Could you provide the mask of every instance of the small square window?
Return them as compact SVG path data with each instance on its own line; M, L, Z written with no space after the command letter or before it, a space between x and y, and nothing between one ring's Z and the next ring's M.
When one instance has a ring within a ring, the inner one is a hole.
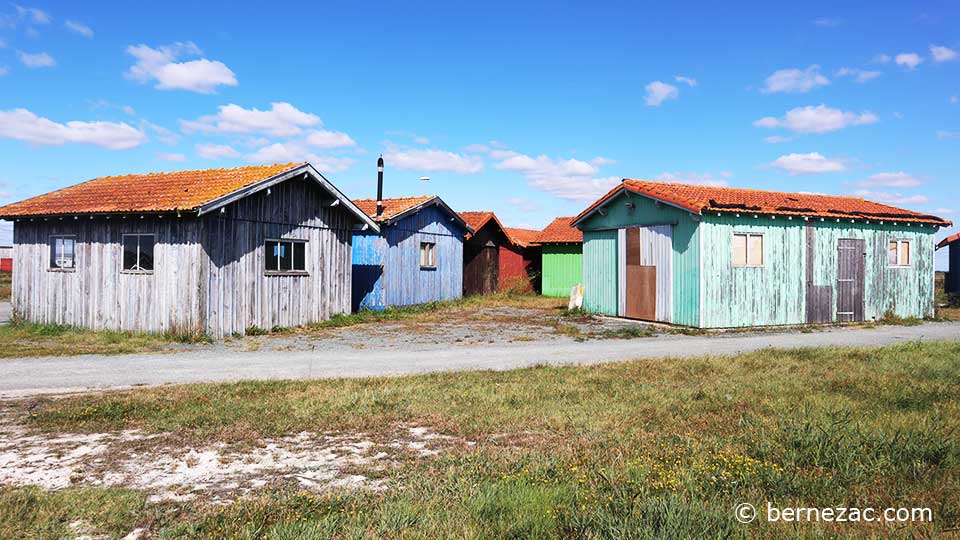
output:
M149 273L154 270L154 257L155 235L151 234L123 234L122 239L123 256L122 265L122 270L126 272L140 272Z
M436 258L435 243L429 242L421 242L420 247L420 262L421 268L436 268Z
M76 265L76 241L74 236L50 236L50 269L73 270Z
M911 242L906 240L894 240L889 242L888 247L888 265L892 267L907 267L911 266L911 259L912 255L911 250Z
M306 271L306 241L298 240L267 240L265 243L265 271L270 272L292 272L301 273Z
M758 267L763 266L764 262L763 235L758 234L736 233L733 236L732 250L733 248L732 261L733 266L754 267Z

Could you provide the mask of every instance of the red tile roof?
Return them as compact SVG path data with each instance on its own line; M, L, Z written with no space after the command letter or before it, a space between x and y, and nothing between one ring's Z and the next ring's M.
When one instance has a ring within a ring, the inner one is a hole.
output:
M950 222L938 217L852 197L815 194L766 191L750 189L681 184L626 179L576 217L580 220L623 189L660 200L698 214L706 212L737 213L752 213L768 215L783 215L855 219L870 219L920 223L949 227Z
M503 229L512 243L522 248L526 248L535 242L540 233L538 230L534 230L508 227Z
M362 199L353 201L362 211L378 222L383 222L425 203L437 198L436 196L422 196L418 197L387 198L383 200L383 212L381 216L376 217L377 203L376 199Z
M947 237L942 240L937 244L936 249L940 249L956 241L960 240L960 233L956 233Z
M583 233L578 229L571 226L571 224L575 218L573 217L557 217L548 226L542 230L536 239L536 243L582 243L583 239Z
M464 212L458 212L461 218L475 231L479 231L488 221L492 220L497 223L498 227L502 228L495 214L491 211L468 211Z
M101 177L56 191L11 204L0 208L0 216L8 218L37 216L147 212L191 211L235 191L303 165L299 163L250 166L227 169L213 169Z

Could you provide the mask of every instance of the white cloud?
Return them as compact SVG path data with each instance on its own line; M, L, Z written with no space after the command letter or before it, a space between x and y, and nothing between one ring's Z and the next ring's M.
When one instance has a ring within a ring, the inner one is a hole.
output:
M661 182L665 182L691 184L719 187L726 186L727 184L725 178L731 177L730 173L721 173L719 178L710 173L676 172L665 172L655 176L654 180Z
M823 133L840 130L850 126L872 124L877 122L878 118L875 114L868 112L857 113L830 108L822 104L818 106L810 106L791 109L782 118L766 117L753 122L756 127L769 128L783 128L798 133Z
M32 54L21 51L18 51L17 54L23 64L27 67L32 69L36 68L51 67L55 66L56 62L52 56L44 52Z
M63 124L38 116L25 108L6 111L0 111L0 136L39 145L60 145L68 143L89 144L115 150L132 148L140 145L148 140L144 132L124 123L96 121L92 122L72 121Z
M659 106L665 101L678 98L679 94L678 88L672 85L664 83L660 81L653 81L645 86L646 93L645 102L648 106Z
M919 186L922 183L915 177L902 171L898 172L887 172L874 174L868 177L868 180L862 181L857 184L862 187L885 187L910 188Z
M876 78L882 75L882 72L878 71L874 71L864 70L857 68L842 67L835 72L836 76L841 77L848 76L853 78L857 83L863 83Z
M224 158L235 158L240 157L240 153L229 145L213 144L195 144L195 150L198 156L205 159L217 160Z
M816 152L803 154L793 153L785 155L779 157L770 164L771 166L782 169L792 175L821 174L821 173L840 172L846 171L847 167L839 160L827 158Z
M218 114L200 117L195 121L180 121L183 131L187 133L197 132L212 133L264 133L272 136L283 137L300 134L304 128L321 125L321 120L319 116L301 111L286 102L271 103L271 110L245 109L233 103L219 107Z
M819 72L820 66L816 65L812 65L803 70L797 69L785 69L776 71L765 79L765 85L761 90L762 93L805 93L810 91L817 87L829 84L829 80Z
M838 18L821 17L812 21L812 25L813 24L817 26L831 28L840 26L842 24L842 20Z
M34 24L46 24L50 23L52 19L48 13L41 9L32 7L27 7L15 4L14 7L20 17Z
M951 104L957 104L960 100L957 95L953 95L955 96L951 96L950 100L949 100Z
M183 154L179 153L158 153L157 158L163 161L178 162L183 162L187 161L187 157Z
M332 173L346 170L355 163L355 159L342 157L320 156L310 151L304 144L297 142L289 142L285 143L276 143L264 147L244 157L249 161L256 163L275 163L308 161L321 172Z
M316 130L309 133L306 139L307 144L320 148L333 148L355 146L356 142L351 137L345 133L336 131Z
M75 32L86 38L92 38L94 34L93 30L89 26L77 21L67 20L64 25L66 28Z
M161 143L171 146L175 145L180 141L180 136L174 132L168 129L150 122L145 119L140 121L140 125L143 130L152 132Z
M877 54L870 62L875 63L882 64L888 63L893 59L889 55L885 54Z
M960 132L956 131L939 130L935 133L938 139L945 139L957 137L960 137Z
M7 75L9 72L9 68L5 66L1 65L0 66L0 77Z
M562 199L580 202L592 202L622 181L619 177L595 177L599 170L598 166L588 162L575 159L552 159L544 155L533 157L511 151L509 156L493 166L497 169L518 172L526 178L529 186Z
M528 213L536 211L540 209L540 205L535 201L524 198L512 198L505 201L506 204L513 207L522 212Z
M931 55L936 62L942 62L956 60L960 55L954 50L944 46L939 46L931 45L930 47Z
M698 85L698 81L694 78L693 78L678 75L674 77L675 81L686 84L691 87L694 87Z
M887 192L881 192L866 190L856 190L853 194L858 197L883 203L892 204L924 204L928 202L928 197L921 195L903 195L899 193Z
M924 61L917 53L902 53L896 55L894 60L897 65L903 66L909 69L914 69Z
M778 135L770 136L764 138L764 142L772 144L776 144L788 142L792 140L792 138Z
M202 51L192 42L178 42L170 45L153 48L143 44L127 47L127 52L138 61L128 69L127 76L137 82L144 83L155 80L157 89L180 89L207 94L214 93L219 85L236 86L237 80L234 73L222 62L209 60L205 58L183 62L175 62L182 56L202 56Z
M407 170L430 171L443 171L461 174L469 174L478 173L483 170L483 160L476 156L435 149L404 149L390 148L383 156L388 166Z

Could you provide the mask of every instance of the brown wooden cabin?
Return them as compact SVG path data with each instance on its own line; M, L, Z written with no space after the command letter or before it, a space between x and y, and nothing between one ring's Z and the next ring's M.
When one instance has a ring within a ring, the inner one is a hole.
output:
M487 211L460 212L461 217L475 232L467 237L464 243L464 265L463 280L464 296L509 291L534 291L538 289L539 279L539 246L533 243L539 231L505 228L493 212Z

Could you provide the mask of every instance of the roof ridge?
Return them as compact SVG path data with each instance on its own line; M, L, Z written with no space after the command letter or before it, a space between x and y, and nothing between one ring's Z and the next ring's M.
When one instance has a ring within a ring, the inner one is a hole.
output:
M629 178L624 178L625 181L632 182L640 182L650 184L687 187L692 188L701 188L752 192L774 194L797 195L804 197L813 196L850 199L869 202L876 204L885 204L871 201L862 197L847 195L836 195L821 193L787 191L727 186L717 186L704 184L700 184L677 182L666 182L653 180Z
M305 162L293 162L265 164L255 164L232 167L209 168L193 169L187 169L172 171L158 171L143 173L131 173L115 175L110 175L98 177L67 187L73 187L84 184L91 181L97 180L128 177L143 176L154 176L205 172L220 171L230 171L243 169L262 168L270 168L284 166L291 168L309 163Z

